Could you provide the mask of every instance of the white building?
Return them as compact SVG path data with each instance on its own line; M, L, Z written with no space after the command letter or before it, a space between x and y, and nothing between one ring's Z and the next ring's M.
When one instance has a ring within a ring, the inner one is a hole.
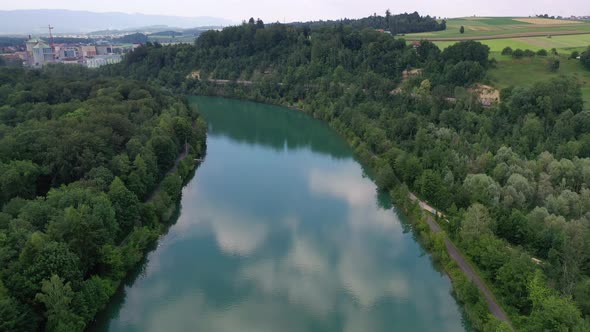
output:
M36 45L32 47L32 59L33 57L32 65L40 67L46 64L55 62L55 59L52 48L49 45L42 41L39 41Z

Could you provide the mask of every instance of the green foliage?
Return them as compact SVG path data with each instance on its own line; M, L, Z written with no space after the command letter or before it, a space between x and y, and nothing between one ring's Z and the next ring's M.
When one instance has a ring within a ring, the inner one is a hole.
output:
M512 57L517 58L517 59L521 58L525 56L525 52L521 49L515 49L512 53Z
M585 68L589 70L590 70L590 45L582 54L580 57L580 61Z
M139 222L139 202L136 195L128 189L120 178L115 177L109 188L108 196L113 206L115 213L115 215L119 225L119 236L128 234L133 227Z
M0 68L0 148L0 262L0 331L35 331L44 327L49 331L81 331L106 304L127 271L140 261L148 247L159 235L162 220L150 206L139 202L154 192L168 197L165 208L168 212L180 193L184 177L190 175L183 165L182 178L171 173L160 190L157 185L174 164L181 144L188 143L195 147L190 150L193 159L203 155L206 128L195 112L188 109L184 101L146 83L108 77L76 66L49 66L41 70ZM193 135L192 120L198 123L199 132Z
M498 204L500 196L500 185L491 177L485 174L468 174L463 184L463 188L470 199L470 203L480 203L488 207L492 207Z
M30 161L12 160L5 164L0 162L0 173L2 176L0 179L0 206L12 198L18 196L22 198L33 198L36 193L37 178L41 175L42 171L40 167Z
M554 59L549 59L547 63L547 67L549 71L554 72L558 71L560 66L560 60L556 58L552 58Z
M545 280L540 271L536 271L528 286L533 309L527 323L527 331L582 331L585 323L581 321L581 315L578 309L572 301L568 298L559 297L553 290L548 288L545 284Z
M69 282L64 284L63 280L54 274L49 280L44 280L42 283L41 293L36 294L36 300L44 304L46 309L47 321L46 331L82 331L84 326L82 319L74 313L71 304L74 295Z
M484 235L491 235L493 226L489 213L485 206L476 203L470 206L465 213L463 217L462 227L460 232L461 240L467 242L474 242Z
M448 47L442 52L442 58L448 63L455 64L464 61L471 61L476 62L484 68L488 66L489 47L478 42L474 41L464 41L466 42L461 42Z
M512 55L513 51L514 50L510 47L506 47L501 51L501 55Z

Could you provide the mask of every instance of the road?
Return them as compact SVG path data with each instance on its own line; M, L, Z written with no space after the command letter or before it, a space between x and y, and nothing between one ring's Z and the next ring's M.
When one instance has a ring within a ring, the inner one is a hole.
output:
M502 321L504 321L511 325L511 323L508 317L496 300L493 294L479 275L472 267L463 256L448 237L445 236L444 240L447 251L449 255L456 263L469 280L473 282L483 295L489 310L495 317ZM437 233L442 231L438 223L434 220L433 215L443 216L442 214L425 202L418 199L414 194L410 194L410 199L414 201L417 200L421 208L429 213L426 220L432 232Z

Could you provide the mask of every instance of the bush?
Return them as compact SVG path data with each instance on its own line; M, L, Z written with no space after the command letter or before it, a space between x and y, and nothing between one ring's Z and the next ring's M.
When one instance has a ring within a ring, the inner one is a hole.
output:
M502 50L501 54L504 55L512 55L513 51L511 47L506 47Z
M577 59L580 55L581 54L577 51L573 51L570 56L569 59Z
M547 64L548 70L552 72L555 72L559 69L560 65L560 60L555 58L551 59L550 59Z
M541 50L538 50L536 54L538 55L536 56L547 56L548 54L547 50L543 49L539 49Z
M527 49L524 52L524 56L528 57L532 57L535 56L535 52L531 50Z
M522 58L525 54L523 50L521 49L517 49L512 52L512 57L515 58Z

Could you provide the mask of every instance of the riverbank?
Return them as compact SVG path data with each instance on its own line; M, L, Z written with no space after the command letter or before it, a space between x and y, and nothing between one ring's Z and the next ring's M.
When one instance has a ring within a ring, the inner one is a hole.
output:
M86 331L94 331L96 322L101 320L107 310L124 286L134 272L150 251L154 249L160 237L165 234L177 214L183 188L193 177L206 151L206 142L204 137L199 137L198 142L202 142L202 145L192 146L187 142L162 180L142 204L143 214L142 226L137 227L123 239L117 248L106 254L119 255L124 258L121 268L124 273L119 272L110 276L111 286L106 305L95 315L95 319L87 325ZM193 133L197 138L201 133L197 129L198 125L203 125L202 119L195 119L192 126Z

